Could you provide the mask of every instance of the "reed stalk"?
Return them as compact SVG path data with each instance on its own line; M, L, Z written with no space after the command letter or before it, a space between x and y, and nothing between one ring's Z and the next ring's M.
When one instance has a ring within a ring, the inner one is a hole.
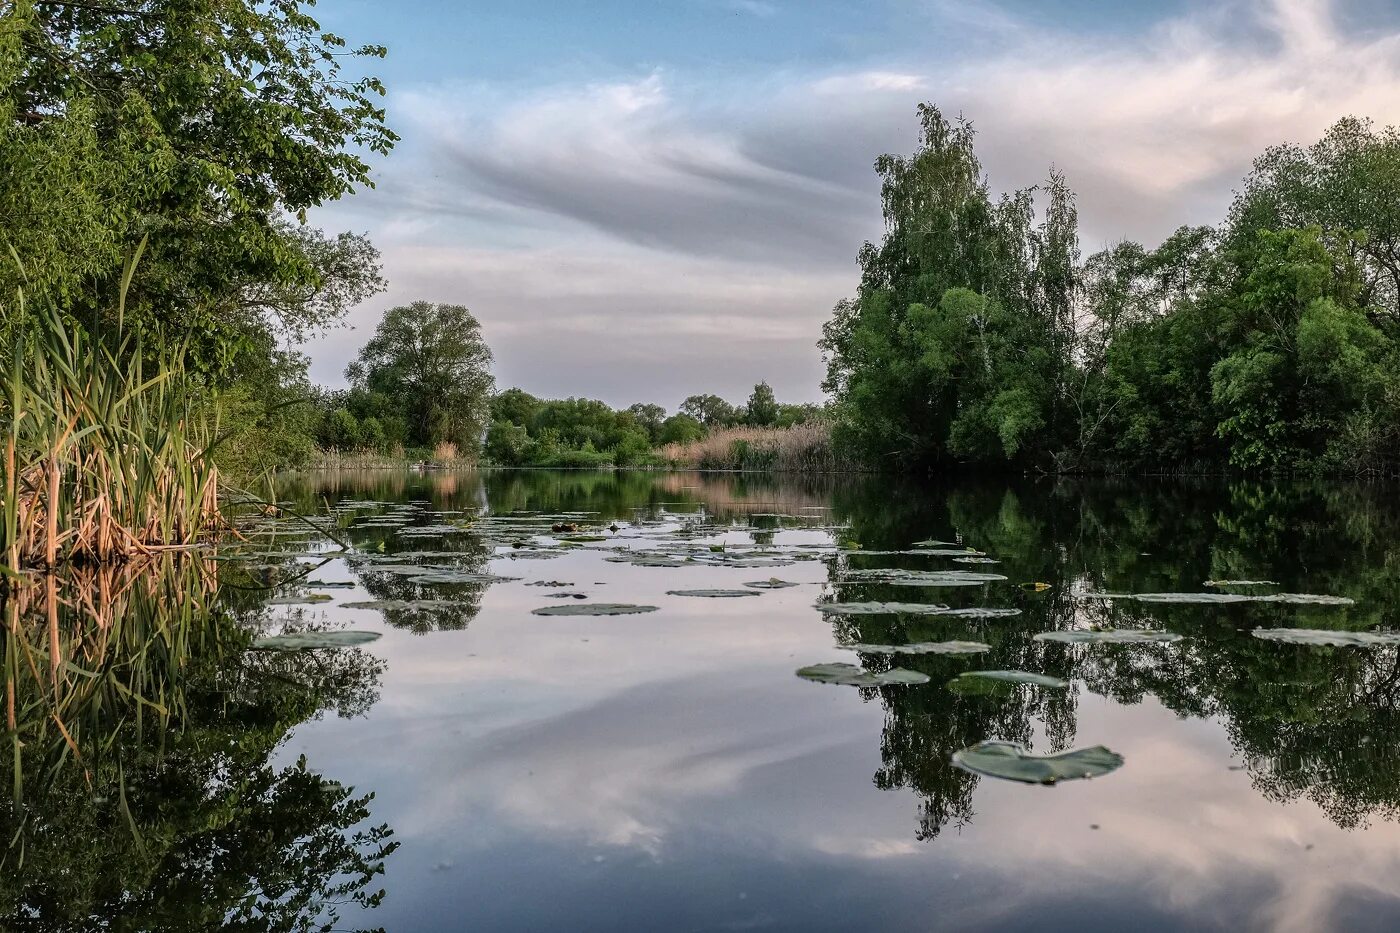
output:
M8 375L0 405L0 425L6 433L3 467L4 510L0 533L8 573L36 567L50 570L64 563L125 561L162 551L190 547L220 530L219 473L209 454L212 431L194 415L179 347L163 350L150 366L144 345L129 338L106 345L50 308L23 314L17 337L8 351Z

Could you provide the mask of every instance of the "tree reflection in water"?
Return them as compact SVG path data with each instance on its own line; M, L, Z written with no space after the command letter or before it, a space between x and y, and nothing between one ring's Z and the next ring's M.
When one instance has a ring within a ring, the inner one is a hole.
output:
M1018 741L1042 752L1072 745L1080 689L1131 705L1150 695L1180 715L1219 717L1258 792L1273 800L1311 799L1339 826L1350 828L1400 815L1400 758L1388 752L1400 739L1400 653L1395 649L1303 649L1253 638L1253 627L1400 628L1400 622L1400 505L1386 489L1359 485L1337 486L1046 481L1013 487L972 484L892 490L885 479L834 487L836 515L865 550L906 548L916 540L956 536L1015 569L1012 583L1045 582L1052 588L1040 594L1003 587L928 591L928 600L972 606L987 598L1022 609L1022 616L979 623L933 617L829 616L837 641L890 643L971 638L991 644L991 653L967 657L862 655L861 662L874 670L899 665L923 671L940 683L970 668L1011 668L1042 672L1075 681L1066 692L1009 686L982 693L891 687L868 689L886 709L878 787L911 787L921 798L920 839L973 819L972 794L980 779L948 765L951 753L988 737ZM1353 597L1354 607L1313 609L1276 605L1159 605L1077 598L1077 591L1201 591L1207 579L1277 579L1288 589ZM1173 630L1187 639L1169 646L1071 645L1033 641L1035 632L1095 625ZM912 590L875 582L836 585L846 568L877 565L857 552L830 559L829 576L842 600L908 599ZM880 558L884 565L923 566L918 558Z
M328 711L354 716L376 701L382 663L362 651L282 653L248 651L254 632L243 610L214 605L217 563L169 556L139 567L68 572L21 588L5 600L3 658L9 743L2 772L12 800L0 813L5 842L0 880L0 927L17 930L150 929L329 930L344 905L375 906L384 895L373 883L396 844L387 825L369 826L371 794L360 794L312 771L304 760L282 767L274 756L292 726Z

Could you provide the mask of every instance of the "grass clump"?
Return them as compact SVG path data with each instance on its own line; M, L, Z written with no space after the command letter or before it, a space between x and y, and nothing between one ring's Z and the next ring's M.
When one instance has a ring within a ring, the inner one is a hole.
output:
M658 450L659 457L672 468L685 469L760 472L841 472L857 468L853 462L839 455L832 444L829 425L821 420L784 427L765 427L747 426L717 429L702 438L684 443L666 444Z
M28 567L52 568L64 562L111 562L193 545L219 528L219 473L210 456L216 428L195 415L179 349L164 351L151 363L140 343L124 339L111 348L51 309L25 314L23 304L5 360L6 376L0 399L0 424L5 440L0 486L4 495L0 545L9 573Z

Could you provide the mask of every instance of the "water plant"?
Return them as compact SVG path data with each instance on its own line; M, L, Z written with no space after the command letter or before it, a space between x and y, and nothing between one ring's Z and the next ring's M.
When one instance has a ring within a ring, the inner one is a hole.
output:
M219 472L210 454L217 426L197 416L179 345L166 345L152 354L139 338L98 339L50 305L26 309L22 293L15 302L19 313L10 346L4 349L5 386L0 396L0 427L6 435L0 482L4 492L3 520L0 524L0 551L11 576L26 567L54 568L61 563L122 561L192 545L220 528ZM125 293L116 310L120 322Z

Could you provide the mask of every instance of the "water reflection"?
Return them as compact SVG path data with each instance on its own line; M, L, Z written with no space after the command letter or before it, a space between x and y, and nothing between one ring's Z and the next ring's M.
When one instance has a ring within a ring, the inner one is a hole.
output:
M0 772L12 799L0 812L0 830L6 842L0 879L0 926L13 930L96 929L120 919L123 929L247 929L322 930L334 925L343 906L372 907L383 896L373 883L396 844L387 825L369 825L372 794L361 794L311 770L306 761L280 767L273 758L291 727L332 710L351 717L374 703L383 663L357 650L326 657L247 651L258 621L214 606L221 568L215 561L169 556L118 568L76 569L23 587L4 601L4 654L8 749Z
M333 540L286 519L251 528L237 559L189 562L142 580L94 580L8 607L5 661L15 702L22 803L0 830L13 835L1 917L60 921L132 910L146 927L216 926L226 916L250 928L314 929L343 900L342 927L380 923L393 930L698 928L877 929L1391 929L1400 919L1393 879L1400 870L1397 650L1312 649L1253 638L1253 627L1396 628L1400 596L1400 507L1388 487L1124 482L911 483L879 478L758 478L723 475L522 471L423 475L380 473L291 478L279 492L291 511L323 523ZM997 782L950 767L951 753L985 739L1016 740L1041 753L1104 743L1128 759L1112 776L1049 789ZM1085 598L1085 592L1194 592L1216 579L1266 579L1286 591L1350 596L1353 606L1169 605ZM1004 583L920 589L851 574L875 568L946 569L960 565L905 550L927 538L962 541L995 558ZM384 632L368 649L303 655L245 651L257 630L344 626ZM930 685L860 689L812 685L792 675L803 664L840 660L921 670ZM835 601L927 602L1020 609L1014 618L827 614L815 607ZM1036 633L1097 625L1165 630L1185 636L1176 644L1131 646L1037 642ZM567 589L597 601L657 604L657 613L601 619L531 616ZM955 690L948 682L969 669L1024 669L1070 680L1066 690L1007 685ZM856 654L849 644L979 640L991 651L969 656ZM773 576L797 585L741 600L686 599L669 589L738 587ZM372 802L309 769L380 792Z

